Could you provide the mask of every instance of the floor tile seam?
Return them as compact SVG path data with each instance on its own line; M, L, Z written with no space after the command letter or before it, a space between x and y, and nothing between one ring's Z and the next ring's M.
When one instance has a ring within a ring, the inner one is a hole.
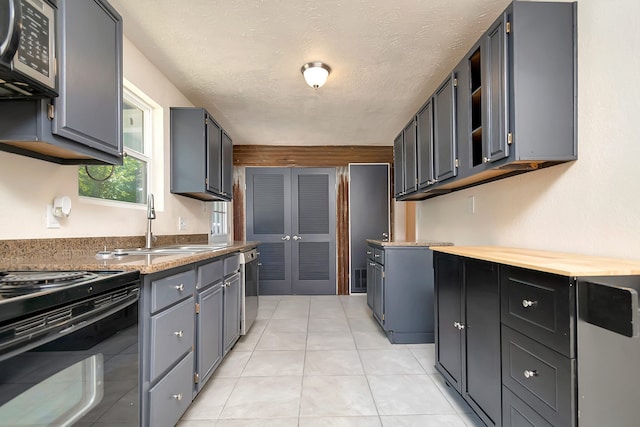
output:
M358 353L358 357L363 370L366 383L368 388L379 420L381 425L382 425L382 421L380 418L380 411L377 404L376 399L367 374L365 368L364 361L363 363L362 357L359 351L357 351Z
M217 422L224 411L228 402L236 388L237 388L240 377L229 377L231 378L235 378L235 381L233 386L223 403L220 410L216 416L215 420L215 424L217 424ZM211 386L213 384L211 383L207 385Z

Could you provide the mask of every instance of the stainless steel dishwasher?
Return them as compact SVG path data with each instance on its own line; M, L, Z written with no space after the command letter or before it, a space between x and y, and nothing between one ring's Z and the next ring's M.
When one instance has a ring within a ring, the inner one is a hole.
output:
M640 372L637 367L640 357L640 314L638 304L638 294L640 290L640 278L636 276L612 276L610 277L590 277L578 281L577 289L578 301L577 341L578 361L578 426L583 427L598 427L607 425L625 427L638 426L638 411Z
M240 261L241 283L242 288L241 293L241 313L240 334L245 336L256 319L258 313L259 301L259 277L259 266L257 249L253 249L240 253Z

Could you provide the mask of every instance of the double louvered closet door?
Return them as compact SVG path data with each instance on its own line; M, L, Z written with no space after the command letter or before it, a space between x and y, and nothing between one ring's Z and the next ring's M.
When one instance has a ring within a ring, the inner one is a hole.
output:
M336 172L334 168L246 168L246 232L247 240L261 242L258 248L260 265L259 276L260 295L296 295L336 294Z

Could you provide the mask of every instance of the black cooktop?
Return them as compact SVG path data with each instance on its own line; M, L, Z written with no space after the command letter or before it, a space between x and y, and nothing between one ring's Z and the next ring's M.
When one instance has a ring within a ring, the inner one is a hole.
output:
M139 271L117 271L113 270L97 271L37 271L0 271L0 323L77 301L130 284L139 280Z

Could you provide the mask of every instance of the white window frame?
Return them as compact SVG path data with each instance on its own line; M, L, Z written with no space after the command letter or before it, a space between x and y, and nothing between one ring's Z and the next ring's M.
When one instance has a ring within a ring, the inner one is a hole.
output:
M123 99L139 108L143 111L143 123L144 149L145 153L140 153L123 145L123 149L124 155L130 156L145 161L147 165L147 172L146 181L147 193L154 193L154 184L153 180L154 172L154 167L159 167L153 163L153 159L154 146L157 138L162 138L162 135L156 135L155 129L158 129L158 124L153 121L158 120L162 121L162 107L155 102L126 79L123 82ZM99 198L79 195L79 200L84 203L107 206L128 207L139 209L146 209L146 197L139 203L135 203L116 200ZM156 198L156 207L163 204L158 202L158 198ZM161 157L155 161L161 161ZM159 110L159 115L155 112Z
M211 225L209 241L211 243L231 242L229 222L229 208L230 202L216 201L211 203L212 212L211 213Z

